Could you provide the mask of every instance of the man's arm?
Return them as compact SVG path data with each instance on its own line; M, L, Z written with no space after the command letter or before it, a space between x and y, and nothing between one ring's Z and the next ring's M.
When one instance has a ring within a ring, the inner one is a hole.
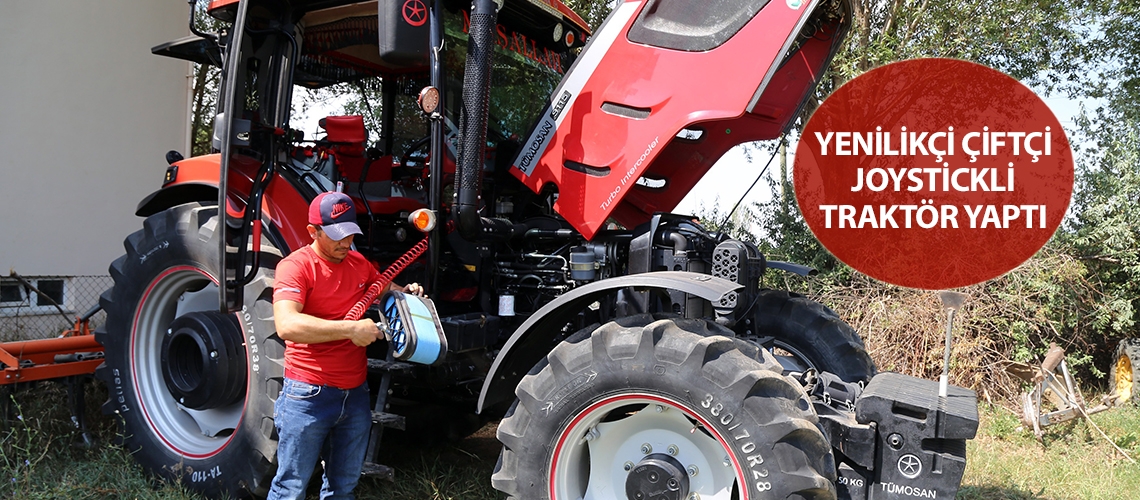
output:
M367 318L357 321L338 321L326 320L302 313L302 304L289 300L276 300L274 304L274 318L278 335L281 339L297 343L312 344L348 339L358 346L366 346L377 340L381 334L375 323Z

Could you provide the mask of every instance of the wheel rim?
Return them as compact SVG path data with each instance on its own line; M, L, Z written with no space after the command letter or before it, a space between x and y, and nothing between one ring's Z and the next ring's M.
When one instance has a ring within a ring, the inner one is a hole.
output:
M804 353L792 346L780 340L773 340L773 347L770 351L777 360L786 371L800 372L804 372L810 369L818 373L820 370ZM787 354L779 353L784 350Z
M1116 367L1115 391L1118 396L1117 401L1122 402L1126 402L1131 400L1133 392L1133 372L1131 360L1127 355L1120 355L1117 361Z
M238 402L221 408L200 411L182 407L170 393L162 375L161 347L169 325L177 317L192 312L210 310L217 307L217 284L213 277L196 267L180 266L163 271L151 284L141 298L132 330L130 353L131 374L139 404L153 433L174 453L190 458L205 458L217 453L229 442L240 420L246 396L242 396Z
M550 498L591 500L626 498L626 482L630 475L647 456L664 454L678 461L688 475L688 487L682 498L689 498L697 492L702 500L730 500L737 493L740 467L724 440L705 420L682 404L669 398L647 394L623 394L608 397L591 405L575 417L559 436L549 467Z

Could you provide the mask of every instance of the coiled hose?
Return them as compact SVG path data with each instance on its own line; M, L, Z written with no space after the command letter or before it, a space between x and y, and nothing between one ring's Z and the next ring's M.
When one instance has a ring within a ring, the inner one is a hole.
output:
M425 237L383 271L379 279L371 285L359 302L355 304L345 316L344 319L354 321L360 319L368 308L380 295L394 278L425 252L428 246L429 238Z

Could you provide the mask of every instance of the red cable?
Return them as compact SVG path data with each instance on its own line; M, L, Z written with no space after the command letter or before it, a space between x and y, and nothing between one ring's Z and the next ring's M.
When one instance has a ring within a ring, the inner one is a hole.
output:
M359 302L354 305L346 315L344 319L354 321L360 319L368 308L379 296L393 279L427 250L429 238L426 236L394 262L381 274L379 279L371 285Z

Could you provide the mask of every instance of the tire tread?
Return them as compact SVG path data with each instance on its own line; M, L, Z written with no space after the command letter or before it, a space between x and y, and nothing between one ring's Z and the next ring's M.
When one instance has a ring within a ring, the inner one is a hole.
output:
M759 429L772 438L765 441L769 454L779 454L771 462L778 464L783 473L779 486L784 498L835 499L835 463L829 446L817 426L817 420L805 393L799 385L779 372L779 364L766 352L733 338L732 332L710 322L646 315L636 315L598 326L590 333L578 332L556 347L533 368L516 389L517 399L499 425L497 436L504 446L492 476L492 485L510 498L547 499L547 468L558 432L575 415L599 395L632 390L655 392L653 388L639 388L640 372L632 367L670 366L684 380L702 379L700 387L718 388L730 397L738 398L745 412L759 416L755 420ZM606 384L593 388L601 393L584 395L569 408L548 420L541 413L545 398L588 370L595 370Z
M761 291L752 315L752 335L771 336L799 350L819 368L837 375L846 382L868 382L877 370L858 334L833 311L822 304L795 293L770 289Z
M183 482L190 488L211 497L223 496L266 495L272 475L276 446L272 423L267 436L265 422L271 420L276 394L271 394L273 385L268 381L282 378L283 359L261 358L260 370L252 377L244 415L232 440L213 457L200 461L177 456L164 449L149 427L138 420L138 395L131 392L132 356L130 340L135 311L143 293L159 273L173 265L193 265L206 272L216 266L217 240L214 234L218 210L213 204L191 202L153 214L143 221L142 228L126 236L123 242L125 253L110 264L108 271L115 285L100 296L100 304L107 313L107 320L95 330L96 340L105 346L106 359L94 374L110 388L115 384L113 370L118 369L124 372L122 384L128 390L125 403L116 402L113 390L102 406L103 414L118 414L121 404L127 404L134 414L119 414L119 442L132 452L143 467L154 474L172 479L185 479L185 471L219 465L229 473L222 479L200 483ZM272 266L281 253L268 240L262 239L262 254L272 259L262 259L262 269L246 290L246 303L255 314L250 315L262 343L274 340L271 307L257 302L271 300ZM154 249L160 247L169 251L150 259L142 258Z

